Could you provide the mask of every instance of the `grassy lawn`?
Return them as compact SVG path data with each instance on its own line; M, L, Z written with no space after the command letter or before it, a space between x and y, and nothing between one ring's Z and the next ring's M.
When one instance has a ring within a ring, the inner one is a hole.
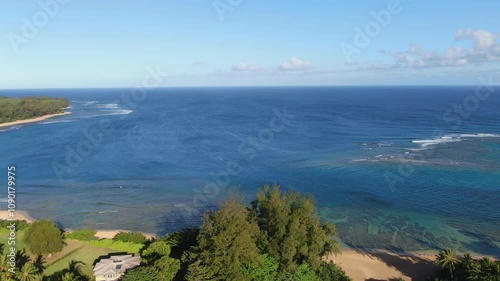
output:
M1 228L0 233L0 243L4 244L4 254L8 254L9 250L12 246L7 244L10 232L6 229ZM16 235L16 242L15 249L20 250L27 247L24 242L23 239L24 235L24 231L18 231Z
M70 261L74 260L83 262L82 269L83 273L91 277L93 276L93 263L99 256L106 255L110 253L114 253L119 251L102 247L91 245L80 241L67 239L65 242L66 244L61 252L53 254L50 258L45 257L47 267L43 275L49 275L53 273L67 268ZM0 243L5 244L4 249L4 254L7 254L10 247L7 243L9 236L9 231L2 229L0 232ZM16 249L20 250L27 247L23 241L24 231L19 231L16 236ZM29 255L34 259L35 255Z
M51 257L52 262L48 265L45 271L45 275L49 275L53 273L66 268L71 260L75 260L83 262L82 269L83 273L91 277L93 276L93 263L99 256L106 255L117 251L109 249L96 247L79 241L73 240L66 240L67 245L61 253L57 253L59 257Z

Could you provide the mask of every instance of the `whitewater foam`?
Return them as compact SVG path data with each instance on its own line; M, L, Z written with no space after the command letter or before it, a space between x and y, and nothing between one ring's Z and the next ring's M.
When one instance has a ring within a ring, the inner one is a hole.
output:
M431 146L432 145L436 145L453 142L460 142L468 139L475 138L500 138L500 135L496 134L482 133L478 133L476 134L451 134L443 136L439 138L432 139L418 140L413 140L412 143L420 144L423 147Z

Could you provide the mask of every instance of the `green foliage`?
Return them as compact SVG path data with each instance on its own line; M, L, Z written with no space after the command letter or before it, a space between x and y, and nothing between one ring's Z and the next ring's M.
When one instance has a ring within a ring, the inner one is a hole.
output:
M90 279L89 277L82 273L82 269L81 268L84 263L80 261L72 260L68 263L68 267L60 271L54 273L49 276L48 276L43 280L50 281L89 281Z
M277 280L279 264L275 259L267 254L264 254L259 257L259 264L250 264L244 267L243 272L246 280L257 281L273 281Z
M142 251L141 255L145 264L156 267L160 273L159 281L168 281L172 280L180 269L180 261L181 260L169 257L171 249L167 242L159 240L152 243L146 248Z
M147 240L147 238L142 233L138 232L121 232L117 234L116 234L113 239L114 241L131 242L129 243L141 244L146 242Z
M308 264L303 264L299 266L298 266L293 273L288 273L286 277L282 280L285 281L323 281ZM324 280L328 280L330 279L326 279Z
M100 240L95 240L85 241L87 244L102 248L106 248L120 252L137 253L141 252L139 251L145 246L142 244L137 244L129 242L115 241L114 241L110 239L102 239Z
M338 251L338 242L332 237L336 234L334 226L328 223L321 223L312 196L303 196L299 193L291 190L283 194L279 191L279 186L274 185L271 189L269 186L265 186L257 193L257 200L252 202L253 210L258 222L260 229L263 233L263 237L260 241L261 247L278 261L280 265L280 271L285 272L292 272L301 264L306 263L310 265L313 270L318 270L322 262L322 257L327 254Z
M65 233L65 237L68 239L72 239L81 241L85 241L98 240L98 238L94 235L98 232L94 229L84 229L80 230L77 230L70 233Z
M333 263L329 262L330 263L325 263L321 266L317 272L317 273L321 280L342 281L351 281L351 278L348 277L344 271Z
M189 267L185 276L185 280L188 281L210 281L215 280L213 276L212 271L209 266L207 266L203 265L201 260L198 260L194 262L189 264ZM240 280L244 280L246 279L242 279Z
M154 265L158 270L159 268L160 274L160 278L157 280L164 281L168 281L172 280L180 269L180 260L166 256L164 256L157 260Z
M259 234L259 230L257 224L254 219L250 218L249 212L243 203L235 198L232 198L223 203L218 211L210 211L204 216L203 221L198 238L199 245L198 258L201 262L196 270L206 270L207 275L212 276L213 280L244 280L243 267L249 264L258 263L260 254L256 244L256 240ZM190 269L191 273L196 269Z
M60 98L40 97L9 98L4 97L0 99L0 123L11 122L13 121L29 119L51 114L62 113L64 108L68 107L69 103L67 99Z
M16 220L12 221L6 220L0 220L0 227L1 229L5 229L13 223L15 224L15 228L16 232L25 230L30 225L24 220Z
M443 269L448 271L452 280L454 280L453 275L454 269L455 271L456 265L460 262L458 258L456 256L454 250L450 249L446 249L437 254L436 257L435 263L441 267Z
M160 280L160 272L156 267L152 266L143 266L131 270L126 273L122 279L122 281L145 281Z
M43 219L38 221L31 224L27 229L25 233L24 240L29 249L31 253L38 254L44 254L55 253L61 251L63 247L63 236L62 232L54 222L47 220Z
M447 249L440 252L436 257L436 264L440 265L441 269L435 276L435 280L446 280L469 281L500 281L500 260L495 261L488 258L477 259L473 259L470 254L466 254L460 259L456 256L453 250Z
M36 268L30 263L25 263L18 273L16 273L16 277L17 277L19 281L31 281L35 279L39 274Z
M195 228L188 228L178 231L168 234L164 237L159 239L159 240L167 242L171 247L171 257L181 259L183 253L184 253L192 247L197 245L197 238L199 233L199 229Z
M156 241L150 244L147 248L142 251L141 255L143 259L144 262L149 263L153 263L158 260L164 256L169 256L171 251L170 246L164 241L159 240L161 241Z

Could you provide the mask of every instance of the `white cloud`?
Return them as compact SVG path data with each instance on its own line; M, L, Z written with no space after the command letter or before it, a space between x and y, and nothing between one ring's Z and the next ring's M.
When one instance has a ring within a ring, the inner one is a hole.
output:
M485 30L480 29L474 30L470 28L466 30L459 30L456 34L455 38L457 39L455 40L473 40L475 43L476 48L485 49L491 48L491 47L495 45L495 35L492 33Z
M500 44L497 42L498 36L488 31L480 29L474 30L470 28L466 30L460 30L456 33L455 40L471 40L475 44L469 48L462 48L458 46L453 46L447 49L443 52L431 52L417 45L413 45L409 51L403 52L392 52L390 53L400 67L417 68L445 67L454 66L464 66L474 64L481 64L489 62L500 61Z
M291 57L290 59L281 64L278 68L279 70L284 71L298 71L311 69L313 67L311 63L306 61L303 61L295 57Z

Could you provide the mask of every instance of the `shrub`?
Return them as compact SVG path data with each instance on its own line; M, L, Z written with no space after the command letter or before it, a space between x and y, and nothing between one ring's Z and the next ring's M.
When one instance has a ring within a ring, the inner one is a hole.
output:
M99 240L94 240L86 241L85 243L92 245L97 247L106 248L120 252L137 253L141 252L140 251L144 246L143 244L139 244L127 242L119 241L115 241L108 239L103 239Z
M119 232L121 233L116 234L113 239L115 241L129 242L139 244L145 243L147 240L147 238L142 233L138 232L129 232L127 233L123 232Z
M0 228L4 229L11 225L12 222L13 224L14 222L16 231L21 231L27 229L29 225L26 220L16 220L12 221L6 220L0 220Z
M96 230L92 229L83 229L81 230L77 230L70 233L66 233L65 236L68 239L72 239L82 241L88 241L95 240L99 239L94 235L98 232Z
M146 281L159 280L160 278L160 272L156 267L150 266L143 266L131 270L127 272L124 276L122 280L125 281Z

